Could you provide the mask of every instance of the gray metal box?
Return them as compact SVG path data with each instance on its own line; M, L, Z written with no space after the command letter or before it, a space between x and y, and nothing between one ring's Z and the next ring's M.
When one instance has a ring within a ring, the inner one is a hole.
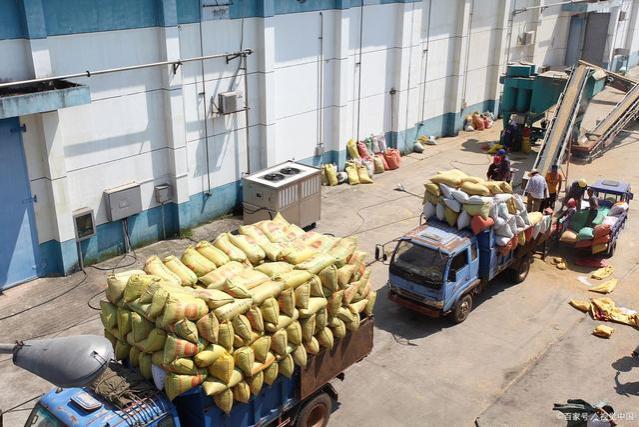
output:
M111 221L116 221L134 215L142 211L140 185L136 183L132 183L105 190L104 194L106 205L107 218Z

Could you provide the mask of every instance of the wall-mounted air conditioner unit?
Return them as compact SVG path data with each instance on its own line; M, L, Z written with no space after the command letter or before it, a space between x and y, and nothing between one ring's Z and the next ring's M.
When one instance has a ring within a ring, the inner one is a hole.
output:
M229 91L229 92L218 93L218 114L225 115L234 113L245 110L245 104L243 94L241 91Z
M518 39L519 45L525 46L533 44L535 39L535 31L526 31L519 35Z

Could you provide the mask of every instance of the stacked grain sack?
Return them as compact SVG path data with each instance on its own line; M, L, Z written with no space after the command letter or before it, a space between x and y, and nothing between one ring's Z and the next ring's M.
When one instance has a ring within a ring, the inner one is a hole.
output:
M262 389L263 384L272 384L280 374L291 378L295 365L306 366L308 356L333 347L334 341L359 328L362 317L371 316L376 297L370 286L370 270L365 268L366 253L358 250L355 238L338 238L313 232L306 232L278 216L273 220L240 227L238 235L222 234L212 243L204 241L187 249L180 258L170 256L162 260L155 256L148 259L143 270L108 275L107 300L101 302L101 315L106 337L113 342L117 359L126 359L148 379L152 378L152 370L162 369L167 372L163 388L170 399L200 384L222 411L230 412L234 401L247 402Z
M441 221L445 221L452 227L456 227L460 230L470 228L475 235L490 227L494 227L497 245L501 247L501 252L505 254L548 230L551 224L551 217L538 212L528 213L520 195L512 193L512 188L509 183L501 181L485 181L479 178L470 176L459 170L454 169L447 171L440 171L424 184L425 188L423 216L428 219L434 216Z

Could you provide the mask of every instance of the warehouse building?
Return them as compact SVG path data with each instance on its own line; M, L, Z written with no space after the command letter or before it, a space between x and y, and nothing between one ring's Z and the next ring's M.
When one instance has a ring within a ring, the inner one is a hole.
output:
M68 75L84 76L0 88L0 222L0 289L40 276L67 273L78 267L77 239L81 238L80 253L88 263L122 253L128 233L133 247L152 242L230 212L241 202L241 176L291 159L311 165L332 162L343 165L347 140L383 134L388 144L407 151L419 135L455 135L469 111L498 111L501 89L498 80L508 61L527 61L559 70L581 58L616 70L639 62L638 1L470 0L113 0L98 2L83 0L0 0L0 82L9 82ZM135 202L108 197L123 186L134 195ZM117 210L134 212L124 227ZM188 58L220 56L191 62ZM125 70L100 73L113 67Z

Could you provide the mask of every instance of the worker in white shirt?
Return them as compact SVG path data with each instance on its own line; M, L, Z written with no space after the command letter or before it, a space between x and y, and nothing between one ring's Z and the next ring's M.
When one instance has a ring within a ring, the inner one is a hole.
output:
M549 197L549 193L548 186L544 177L540 175L536 169L532 169L529 174L529 179L524 192L527 194L527 208L528 212L541 211L542 202Z

